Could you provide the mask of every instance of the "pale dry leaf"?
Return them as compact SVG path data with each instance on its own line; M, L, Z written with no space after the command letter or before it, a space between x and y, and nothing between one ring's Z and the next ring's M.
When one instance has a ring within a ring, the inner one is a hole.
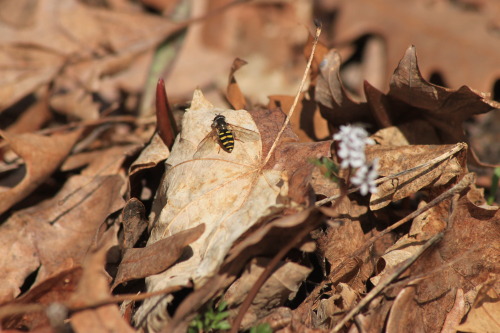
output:
M177 138L167 162L167 169L158 191L150 218L152 229L149 244L202 223L206 224L206 230L200 238L191 244L192 255L187 259L178 263L163 273L147 279L149 291L159 290L176 285L180 286L187 285L191 279L197 288L216 272L233 243L238 238L251 227L265 217L282 209L282 192L285 188L279 171L261 169L262 147L259 132L249 113L244 110L227 110L215 108L203 96L198 89L194 94L192 105L184 115L181 134ZM234 150L230 153L225 152L213 138L207 136L212 132L211 123L217 114L225 115L227 123L256 133L259 140L247 142L245 137L238 138L238 130L233 131L236 139ZM142 319L153 307L157 306L157 299L146 300L138 313L138 317ZM159 306L154 312L161 311Z
M420 166L450 151L457 151L456 155L453 154L442 161L416 169L397 177L390 178L377 185L378 192L371 195L370 204L370 210L376 210L381 209L390 203L401 199L410 195L427 186L439 186L447 184L451 179L465 172L465 145L461 143L454 145L428 146L415 146L417 145L395 147L373 146L366 147L367 160L372 160L379 157L379 165L378 174L384 176L388 176Z
M456 328L462 320L466 312L465 300L463 291L460 287L456 292L455 301L453 307L448 313L444 324L442 329L440 333L456 333Z
M462 324L455 327L457 330L465 332L479 332L492 333L500 331L500 307L500 298L496 290L487 284L481 288L470 312L468 313L466 321ZM498 275L494 279L498 280ZM496 284L498 288L498 281Z
M215 275L201 288L188 295L178 308L172 321L165 330L171 332L185 332L186 328L190 321L191 315L201 308L200 307L211 299L221 291L227 288L236 278L239 274L241 270L250 259L254 257L265 256L271 256L279 251L290 242L295 235L305 229L309 230L318 226L325 221L321 209L310 208L302 211L296 214L285 216L260 225L246 234L229 252L219 273Z
M417 332L425 332L424 320L422 311L418 307L414 308L411 302L415 296L415 288L411 285L402 289L397 295L392 306L387 319L387 333L397 333L406 330L409 326Z
M303 266L293 262L281 262L267 281L263 284L244 317L240 328L244 329L249 327L255 325L258 320L268 315L272 309L283 305L286 301L295 297L300 285L311 272L311 268ZM230 305L231 310L230 312L233 316L237 314L239 307L255 283L270 261L270 259L261 257L253 260L248 264L240 278L232 284L225 294L223 299Z
M138 158L134 161L130 167L129 172L129 177L140 171L144 169L151 168L157 165L161 162L168 158L170 151L161 138L157 132L153 137L150 142L141 152Z
M446 222L449 217L449 212L450 206L449 202L445 201L435 206L416 217L413 221L409 232L403 236L393 245L389 247L386 251L377 261L376 265L378 274L369 279L375 286L388 275L389 275L403 262L415 254L423 246L425 241L439 232L443 231L446 227ZM420 202L419 208L425 206L426 202Z

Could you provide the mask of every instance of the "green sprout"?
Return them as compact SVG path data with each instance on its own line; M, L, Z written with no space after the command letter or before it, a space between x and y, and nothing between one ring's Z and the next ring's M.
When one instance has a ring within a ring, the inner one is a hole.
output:
M498 185L500 177L500 167L496 167L498 168L495 168L492 177L491 187L489 192L490 192L487 198L487 203L488 205L492 205L495 199L498 188Z
M215 309L213 305L210 301L207 307L205 312L197 315L191 322L188 328L188 333L198 333L213 332L230 329L231 327L227 319L230 313L226 310L227 306L227 302L221 301Z
M324 176L329 179L337 183L338 179L339 165L338 165L332 160L326 157L322 157L319 159L309 159L309 162L316 166L320 168Z

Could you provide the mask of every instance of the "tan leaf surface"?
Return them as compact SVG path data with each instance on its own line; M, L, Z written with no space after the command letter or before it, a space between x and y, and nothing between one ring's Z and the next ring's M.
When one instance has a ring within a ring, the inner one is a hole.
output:
M498 37L489 28L486 20L475 12L456 5L451 1L425 2L427 1L371 0L342 0L337 2L337 19L335 27L336 32L331 43L337 45L354 40L364 35L375 33L385 39L387 47L387 78L391 74L399 59L401 50L406 49L409 44L416 45L423 60L422 73L426 78L436 71L440 72L451 87L457 87L466 84L476 89L489 92L500 75L500 45Z
M115 227L106 232L101 240L99 245L90 252L83 266L83 274L76 291L72 296L72 304L76 304L86 305L109 298L110 290L109 286L110 278L105 269L106 259L106 255L110 247L117 244ZM123 319L120 313L118 306L113 304L98 307L95 309L89 309L77 312L72 315L69 320L73 329L77 332L108 332L112 331L123 332L135 332Z
M318 226L324 221L324 217L319 209L310 208L293 215L285 216L274 220L268 223L260 225L250 232L230 250L229 255L225 258L224 263L219 274L214 276L201 288L196 290L185 299L176 312L174 317L166 330L174 332L184 332L189 322L189 316L195 312L215 295L229 286L236 278L241 270L250 258L266 255L268 256L278 252L282 247L286 245L293 236L305 229L310 230Z
M184 115L181 135L177 138L167 163L168 167L154 203L151 219L153 227L148 244L152 244L159 240L202 223L206 225L205 233L196 241L191 244L192 256L172 267L165 272L147 279L150 291L162 289L175 285L186 285L190 280L194 281L196 287L202 285L220 266L229 249L240 236L263 218L281 209L281 193L283 185L277 185L281 180L281 172L272 170L260 170L262 154L262 140L244 142L244 137L240 142L236 131L235 149L229 154L222 150L216 141L203 139L212 131L210 126L216 114L225 115L228 124L235 125L260 133L248 112L244 110L226 110L214 108L197 89L194 95L191 107ZM155 300L146 300L138 313L140 319L158 304ZM192 157L199 152L198 146L205 142L208 148L198 157Z
M456 145L424 146L416 146L416 145L396 147L370 146L366 147L366 153L369 161L379 157L379 175L386 176L407 170L411 171L397 177L388 179L377 186L378 192L371 195L370 206L371 210L377 210L386 206L390 203L401 199L410 195L427 186L439 186L447 184L451 179L465 172L464 166L465 162L465 144L458 144ZM423 165L441 156L445 157L440 161L431 163L431 165ZM455 152L448 156L449 151ZM420 166L424 167L416 168ZM415 170L409 170L415 168Z
M445 88L431 84L423 79L418 66L415 47L409 47L394 73L391 82L388 96L397 100L405 102L409 106L417 109L412 111L400 108L397 112L393 110L393 117L401 119L411 119L417 112L417 117L425 120L436 129L440 141L434 143L446 143L467 142L463 127L463 122L474 115L485 113L500 108L500 103L489 99L487 94L475 91L465 85L456 90Z
M38 267L37 281L42 282L48 277L60 271L73 267L81 262L95 239L96 233L106 216L120 208L123 202L119 194L124 182L120 176L87 177L81 176L74 176L68 180L57 196L38 205L19 211L7 220L0 228L0 243L3 253L1 266L0 277L3 282L0 291L0 300L7 301L18 295L25 278Z
M67 1L47 0L28 6L32 9L23 17L19 18L20 23L27 20L31 23L22 29L0 20L0 58L2 82L0 84L0 110L16 102L40 86L55 80L53 87L56 93L50 103L62 112L86 119L96 119L99 105L92 100L92 92L113 100L118 100L120 88L125 88L136 93L142 88L153 48L164 38L179 27L162 18L131 11L115 11L86 5L77 1ZM8 17L8 11L15 13L19 11L19 7L13 5L5 8L2 14ZM142 79L137 76L136 67L141 67ZM147 57L145 62L137 59ZM24 6L20 1L18 6Z
M440 331L448 312L455 302L455 290L459 288L463 289L465 294L486 282L498 269L500 243L497 237L500 231L500 211L485 210L472 205L464 195L458 201L447 221L450 225L437 247L423 255L409 270L410 275L417 278L413 283L414 297L407 297L404 302L397 303L397 307L402 307L402 311L398 310L395 303L391 311L398 311L400 322L410 325L416 321L422 320L424 331ZM417 310L424 320L414 317Z
M158 134L155 134L148 145L142 150L138 158L134 161L130 167L130 176L144 169L151 168L157 165L162 161L168 158L170 151L161 138Z
M500 299L496 288L498 288L498 276L494 276L491 283L487 283L480 289L470 312L468 313L466 321L462 324L456 327L457 330L467 332L483 332L492 333L500 330L500 321L497 319L500 318Z
M255 325L257 321L267 315L272 309L283 305L289 299L293 299L300 285L311 272L310 268L291 262L281 262L268 280L264 284L255 298L250 308L246 313L241 326L244 329L249 327ZM266 258L257 258L251 261L244 270L243 274L226 292L224 296L224 300L231 305L233 315L236 315L239 307L270 260Z
M80 136L81 131L75 131L63 134L55 134L49 137L29 133L17 135L11 135L2 131L0 133L8 142L12 150L22 158L23 158L26 164L26 174L22 181L14 187L0 193L0 214L6 211L12 206L27 196L43 182L47 178L51 175L67 156Z

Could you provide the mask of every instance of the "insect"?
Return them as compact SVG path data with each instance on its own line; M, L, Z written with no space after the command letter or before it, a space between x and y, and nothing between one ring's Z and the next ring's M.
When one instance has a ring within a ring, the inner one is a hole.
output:
M211 125L212 129L200 143L195 156L202 155L204 152L213 148L213 143L216 141L223 150L230 153L234 150L235 140L246 142L255 141L259 140L259 134L254 131L234 125L228 124L225 116L219 114L215 116Z

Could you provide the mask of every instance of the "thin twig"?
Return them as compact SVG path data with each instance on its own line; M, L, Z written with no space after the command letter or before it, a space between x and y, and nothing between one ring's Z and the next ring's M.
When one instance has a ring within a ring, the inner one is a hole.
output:
M266 165L270 159L279 142L284 131L288 125L298 103L299 99L310 69L314 56L315 51L322 28L320 24L316 25L316 30L313 44L312 49L302 80L295 98L282 127L279 132L262 164L262 166Z
M137 294L126 294L110 297L100 300L79 305L68 302L61 303L71 312L76 312L89 309L94 309L104 305L117 304L126 301L138 301L160 295L166 295L177 291L187 286L175 286L153 292ZM0 319L2 319L11 316L35 312L41 312L46 310L50 304L43 304L30 303L24 304L6 305L0 308Z

